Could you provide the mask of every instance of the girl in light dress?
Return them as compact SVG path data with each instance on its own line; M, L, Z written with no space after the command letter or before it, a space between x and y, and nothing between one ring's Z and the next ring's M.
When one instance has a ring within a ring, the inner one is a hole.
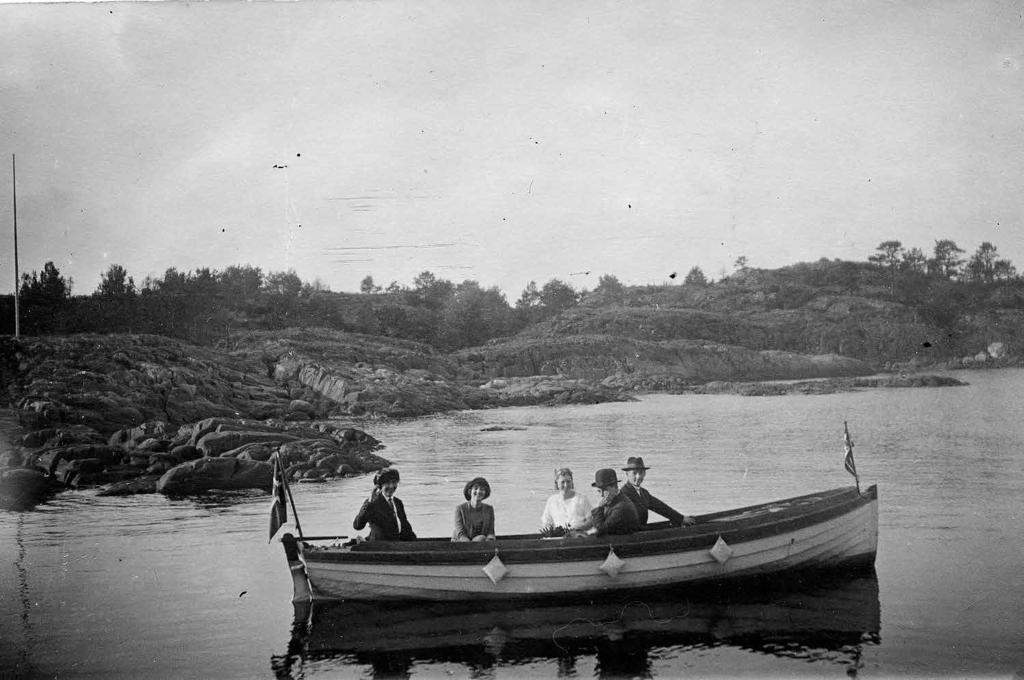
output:
M588 525L591 516L592 506L586 497L575 492L572 471L568 468L560 468L555 471L554 483L558 492L548 498L541 519L542 533L559 533L583 529Z

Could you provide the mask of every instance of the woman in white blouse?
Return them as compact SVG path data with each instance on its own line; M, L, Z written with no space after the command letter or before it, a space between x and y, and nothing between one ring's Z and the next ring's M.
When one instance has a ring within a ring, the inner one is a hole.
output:
M541 520L542 532L549 532L553 530L577 530L587 525L591 515L592 507L586 497L575 492L572 471L568 468L560 468L555 471L554 483L558 492L548 498Z

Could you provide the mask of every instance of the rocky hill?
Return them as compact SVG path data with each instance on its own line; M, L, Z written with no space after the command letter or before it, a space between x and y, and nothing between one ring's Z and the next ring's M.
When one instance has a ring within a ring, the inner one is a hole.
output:
M338 425L338 419L419 416L443 411L515 405L587 403L629 399L643 391L769 395L797 391L818 393L865 387L927 386L957 382L932 376L865 379L881 371L925 367L1018 365L1024 332L1024 305L1012 288L978 289L949 312L943 296L963 293L962 287L931 288L915 302L908 293L901 298L879 283L877 270L854 264L824 262L772 271L745 270L712 285L650 286L594 291L577 304L511 335L448 353L423 342L323 328L230 331L211 347L157 335L93 334L0 339L0 398L13 408L24 431L18 451L0 462L0 467L33 466L76 483L106 483L116 479L149 478L151 488L177 467L178 475L163 488L200 488L205 484L267 484L270 456L287 450L294 464L289 472L295 479L357 474L388 462L370 453L381 444L357 427ZM237 461L198 471L196 458L227 457ZM201 436L219 437L220 444L199 446ZM371 314L372 300L358 307L361 314Z

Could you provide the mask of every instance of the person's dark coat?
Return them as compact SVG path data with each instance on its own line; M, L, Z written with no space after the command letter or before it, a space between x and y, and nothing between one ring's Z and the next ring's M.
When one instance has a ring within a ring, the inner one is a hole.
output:
M626 483L619 492L630 499L636 507L641 527L647 524L649 511L652 511L668 519L673 526L682 526L684 522L684 515L675 510L649 493L645 488Z
M610 535L629 534L639 530L641 526L638 515L637 509L632 501L620 492L615 495L607 504L603 504L594 509L592 513L593 525L597 536Z
M415 540L416 535L407 519L402 501L396 497L392 497L395 509L393 511L387 499L383 494L379 494L371 501L366 499L353 522L353 529L362 530L368 523L371 529L367 540ZM401 530L397 520L401 519Z

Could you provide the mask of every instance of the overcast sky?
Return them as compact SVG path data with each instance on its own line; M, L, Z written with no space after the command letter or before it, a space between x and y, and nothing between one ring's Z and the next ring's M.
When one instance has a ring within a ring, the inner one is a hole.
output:
M420 271L502 288L513 302L528 283L560 278L577 288L593 288L604 273L630 284L663 283L697 265L716 280L744 255L752 266L773 268L824 257L864 261L882 240L896 239L930 253L936 239L951 238L970 254L985 240L1024 270L1024 5L1012 2L762 2L384 2L0 4L0 293L14 287L11 156L16 155L20 267L36 271L51 259L79 293L91 293L110 263L123 265L138 283L165 270L250 264L266 272L288 270L338 291L356 291L363 277L408 285Z

